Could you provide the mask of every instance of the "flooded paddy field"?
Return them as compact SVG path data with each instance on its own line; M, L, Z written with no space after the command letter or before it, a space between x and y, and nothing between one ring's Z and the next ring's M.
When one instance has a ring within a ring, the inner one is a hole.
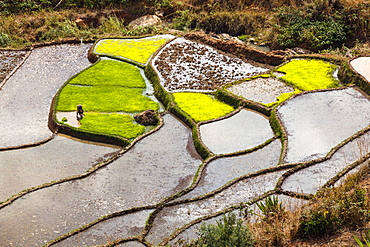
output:
M321 92L309 93L298 96L279 107L277 111L288 134L288 151L284 162L289 163L307 161L323 157L334 147L357 132L369 126L370 120L370 100L362 93L353 88L348 88L341 90L336 90Z
M353 68L369 82L370 82L370 69L369 71L370 65L370 57L358 57L351 61L350 63Z
M0 50L0 82L2 81L18 66L21 64L21 63L25 58L29 52L30 51L12 51ZM0 87L1 87L1 83L0 83Z
M0 117L1 121L0 126L2 130L0 133L0 148L20 146L42 141L52 136L52 132L48 128L48 122L50 106L53 98L62 85L71 77L85 68L90 65L87 58L87 54L90 44L84 44L80 45L64 45L43 47L34 49L21 67L6 82L0 92Z
M213 153L220 154L234 153L235 152L250 149L263 143L274 136L273 132L269 124L268 119L261 114L251 111L243 109L238 113L231 117L210 123L205 124L200 126L200 132L201 138L204 143Z
M237 95L250 100L257 102L266 103L264 104L271 103L277 101L277 97L284 93L294 92L294 89L288 86L279 80L271 77L265 78L259 77L252 80L245 81L239 84L233 85L227 88L227 90Z
M146 244L180 246L181 241L196 238L196 229L203 223L214 223L226 212L238 212L241 205L252 204L250 208L258 212L255 202L275 194L291 211L308 202L293 194L300 193L308 196L314 194L334 178L351 173L366 163L370 155L370 98L357 88L351 87L312 92L296 95L276 108L276 114L287 134L287 145L274 133L269 120L266 116L245 108L240 110L234 115L198 125L200 140L214 155L203 159L198 153L192 135L194 131L169 112L162 113L163 125L151 134L136 140L128 147L109 146L85 142L62 135L54 135L48 128L49 109L54 95L68 79L90 65L87 59L87 51L91 45L60 45L34 49L21 67L6 82L0 92L0 137L0 204L1 246L89 246L118 241L116 246L133 247L142 247ZM167 61L170 68L163 68L169 76L164 80L174 85L164 87L169 91L213 91L224 82L208 83L209 75L195 83L184 80L185 84L179 84L171 75L177 73L186 78L196 75L198 67L218 67L226 70L216 75L223 81L234 81L262 72L265 68L249 67L242 61L224 57L210 49L194 43L180 40L176 45L180 45L184 58L174 51L179 61ZM277 80L266 81L258 79L244 82L233 92L255 102L275 101L276 95L293 90ZM151 61L159 68L163 54L171 55L172 51L165 48ZM293 192L292 196L280 195L281 192ZM364 161L356 167L358 160ZM203 89L195 84L202 84Z

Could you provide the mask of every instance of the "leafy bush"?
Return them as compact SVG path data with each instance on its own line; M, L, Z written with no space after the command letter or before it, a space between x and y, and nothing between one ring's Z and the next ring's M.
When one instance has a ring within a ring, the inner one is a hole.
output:
M225 246L234 247L243 247L254 246L254 240L252 239L252 235L246 225L243 225L242 219L237 219L236 215L232 213L223 216L222 220L217 221L216 225L210 224L203 224L200 228L198 232L200 236L197 240L189 245L196 247L196 246L203 247L227 247Z
M56 21L52 23L49 23L48 27L46 31L42 33L41 37L39 37L40 42L41 41L50 41L63 38L71 37L75 37L80 32L75 22L74 22L70 20L67 20L63 21Z
M4 33L0 33L0 47L4 47L8 45L10 41L10 39L8 35Z
M344 43L347 34L349 30L349 26L344 21L339 18L335 18L330 15L326 17L322 16L319 18L317 13L311 13L307 10L302 11L291 7L284 7L280 8L276 16L278 20L277 29L277 40L280 46L287 47L292 47L299 46L315 50L321 50L333 46L339 46Z

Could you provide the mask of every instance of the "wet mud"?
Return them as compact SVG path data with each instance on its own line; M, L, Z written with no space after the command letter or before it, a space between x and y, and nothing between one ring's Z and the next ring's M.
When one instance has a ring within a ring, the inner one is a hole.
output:
M221 158L212 161L208 164L203 173L200 181L196 188L178 199L179 200L190 198L206 194L220 187L228 182L241 176L277 165L279 161L281 150L281 144L280 140L276 140L267 146L252 153L237 156Z
M21 63L25 57L28 52L29 51L4 51L0 50L0 85L3 80Z
M0 152L0 179L3 183L0 183L0 201L4 201L12 196L26 189L34 187L53 181L65 178L74 175L78 175L85 172L94 165L114 155L120 149L111 147L80 142L63 136L58 136L43 145L28 148L5 151Z
M288 134L288 148L285 162L290 163L308 161L323 157L334 147L357 132L369 126L370 120L370 100L354 88L345 88L347 89L320 92L308 93L294 98L278 108L277 112Z
M241 59L234 57L226 56L213 48L181 38L177 38L165 46L152 61L154 68L158 71L160 81L164 88L170 92L185 91L214 91L219 87L227 83L237 80L253 76L260 73L268 71L268 69L254 66L249 63L245 62Z
M40 245L102 216L115 212L145 205L155 204L174 193L178 192L191 184L192 178L202 161L194 158L186 151L186 145L191 137L190 129L170 115L164 115L165 124L160 130L136 143L128 152L108 166L99 170L90 176L84 179L67 182L34 192L12 203L11 207L2 209L0 216L0 225L6 225L0 234L0 240L11 236L11 240L3 242L7 246L11 241L18 246ZM187 177L188 181L182 187L178 186L179 178ZM21 224L20 228L15 226ZM177 191L172 190L177 187Z
M162 242L164 238L168 236L178 228L197 219L223 210L231 206L240 205L240 203L246 202L270 190L274 189L278 179L282 175L283 171L272 173L253 178L243 180L233 185L219 193L209 198L193 202L167 208L164 209L157 217L146 239L150 242L156 245Z
M253 111L243 109L238 113L231 117L214 122L201 125L200 128L200 135L203 142L214 154L226 154L253 148L265 142L274 136L274 134L270 126L268 119L262 115Z
M345 145L341 148L328 160L314 165L294 173L285 180L282 186L283 190L301 193L311 194L315 194L324 184L348 166L370 153L370 132L366 132L368 133L352 141ZM367 147L360 146L365 143L367 143Z
M239 84L232 85L226 89L234 94L253 101L266 104L271 103L277 101L277 97L284 93L294 92L294 89L288 86L284 83L277 79L271 77L265 78L260 77L255 79L243 82Z
M147 210L143 211L109 219L101 223L90 228L82 233L76 234L69 238L54 245L55 246L63 247L68 246L88 246L104 244L110 241L114 240L119 239L123 236L131 237L139 235L144 229L146 222L153 210ZM122 245L125 246L138 246L137 243L131 243L131 245Z
M145 228L150 231L143 239L157 246L177 230L190 223L194 225L181 233L170 242L172 246L178 246L176 242L198 237L194 232L202 223L213 223L222 216L210 217L228 210L255 199L267 192L273 193L277 183L288 170L288 165L278 168L282 146L280 139L272 141L273 134L267 118L255 112L244 109L232 117L201 125L200 129L202 141L216 154L234 154L227 157L219 157L206 162L198 184L194 189L181 196L171 198L158 208L156 204L191 186L200 166L204 162L195 150L191 130L171 114L163 115L164 124L159 130L137 142L125 152L118 148L85 143L59 135L44 144L30 148L22 148L0 152L0 201L5 200L24 189L84 172L91 167L115 155L121 150L116 159L85 177L43 188L27 194L0 209L0 237L2 246L40 246L73 230L96 220L100 217L137 207L150 206L150 210L137 211L102 221L87 229L60 242L56 246L87 246L139 235ZM53 134L46 128L51 100L64 82L89 65L86 56L89 45L61 45L35 49L19 70L10 79L0 91L0 129L0 147L10 147L36 142L49 137ZM288 148L284 163L312 160L324 156L334 147L358 131L368 127L370 122L370 101L361 92L351 88L303 94L289 100L278 108L277 113L288 133ZM202 46L179 43L174 44L184 46L180 52L168 53L171 57L165 70L178 73L182 79L180 84L175 77L167 77L175 82L167 90L213 90L220 84L212 82L212 75L208 73L204 89L189 82L186 69L194 69L191 77L202 71L208 72L207 67L219 67L220 71L213 72L226 81L228 76L234 81L242 72L234 68L245 66L231 58L224 58ZM362 136L340 147L330 159L298 171L283 180L282 189L287 192L301 192L312 195L329 180L347 168L352 163L369 154L370 131ZM257 82L256 87L238 88L241 92L254 88L245 98L252 99L252 94L258 94L257 100L272 100L280 89L274 89L275 82ZM280 195L279 199L290 210L294 210L308 201ZM236 180L244 175L275 167L276 171ZM246 154L234 153L261 145L268 140L272 142L253 152ZM127 247L145 247L141 242L132 241L117 245ZM152 225L147 225L153 207L160 212L151 218ZM230 70L221 63L224 59L234 70ZM182 63L183 68L176 65L175 58ZM198 223L194 221L204 217L205 221ZM250 208L258 212L257 207L253 204ZM183 199L193 199L187 203ZM253 69L251 73L259 73ZM151 88L147 93L152 94Z
M43 47L34 49L31 54L25 62L9 79L0 91L0 127L2 130L0 133L0 148L24 145L41 141L51 137L52 133L48 128L48 121L50 106L53 98L62 85L71 77L90 65L87 59L87 51L91 45L86 44L80 45L63 45Z

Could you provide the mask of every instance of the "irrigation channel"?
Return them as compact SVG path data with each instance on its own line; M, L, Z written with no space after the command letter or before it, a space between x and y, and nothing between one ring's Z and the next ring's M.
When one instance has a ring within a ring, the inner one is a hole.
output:
M277 107L275 111L287 136L286 144L274 133L267 116L247 108L237 108L227 116L198 124L198 131L204 145L208 148L212 155L204 160L197 152L192 135L192 129L172 113L161 112L162 125L149 135L136 139L127 148L76 139L66 135L51 132L48 126L50 108L55 95L67 80L90 66L86 55L93 44L63 44L36 48L29 51L0 51L1 84L0 91L0 208L0 246L87 246L103 244L114 241L120 246L141 247L151 245L163 245L180 246L180 242L196 238L196 229L203 223L213 223L225 212L238 211L241 205L252 204L270 195L277 195L289 209L306 203L308 198L324 186L336 185L348 175L369 162L370 152L370 97L358 88L353 86L303 92L292 97ZM268 71L265 67L255 66L189 41L177 39L155 54L151 62L159 74L159 81L169 92L189 91L212 92L220 85ZM267 103L275 100L278 94L295 91L277 79L259 79L229 87L229 91L258 102ZM369 57L353 61L352 67L369 81ZM217 67L212 78L222 81L202 84L208 73L194 67L193 59L198 66ZM178 57L179 61L171 61L170 45L181 48L184 57Z

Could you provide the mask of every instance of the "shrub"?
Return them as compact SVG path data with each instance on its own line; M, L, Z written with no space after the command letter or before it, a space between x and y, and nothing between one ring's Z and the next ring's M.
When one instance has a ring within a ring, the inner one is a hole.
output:
M243 247L254 246L254 240L252 239L252 235L246 225L244 225L242 220L237 218L234 213L229 213L231 214L224 215L222 219L217 221L216 225L211 224L205 225L207 224L202 224L198 232L200 236L197 240L189 245L196 247L196 246L203 247L227 247L225 246L234 247Z
M10 41L10 39L8 35L4 33L0 33L0 47L4 47L8 45Z
M311 6L307 6L306 9L301 10L293 7L285 7L279 8L275 17L277 23L276 27L278 44L283 47L293 47L298 46L315 50L322 50L333 46L334 47L341 46L345 41L350 27L340 18L336 18L341 14L335 15L322 14L319 9Z
M357 185L354 189L347 191L345 187L340 187L329 190L321 195L316 200L314 207L303 211L301 216L300 223L297 233L299 237L305 239L310 238L321 237L333 234L345 227L349 227L354 228L363 226L370 218L369 204L367 199L366 190L361 188Z

